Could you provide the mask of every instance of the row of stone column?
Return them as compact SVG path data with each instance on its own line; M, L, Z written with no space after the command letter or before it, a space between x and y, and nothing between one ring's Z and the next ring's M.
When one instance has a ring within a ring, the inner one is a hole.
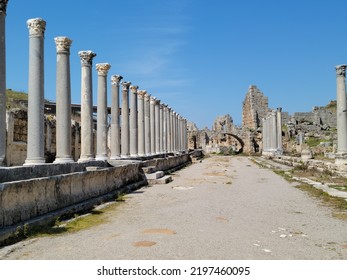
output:
M122 106L120 106L119 86L122 79L120 75L111 76L112 89L110 157L114 159L125 158L132 158L187 151L187 121L176 113L169 107L150 95L145 90L138 90L138 86L133 85L129 82L122 82ZM97 137L96 157L94 156L93 129L92 61L96 55L92 50L78 52L81 60L81 153L79 162L94 160L108 160L108 144L107 75L111 65L107 63L96 64L98 76ZM44 54L44 34L46 23L41 17L26 21L29 29L29 74L28 97L28 134L27 157L25 165L41 164L45 162L44 153ZM66 37L55 37L57 53L56 78L56 163L73 162L71 151L71 97L70 74L70 48L72 41ZM7 135L3 125L0 134ZM130 91L130 107L129 104L129 89Z
M267 155L283 154L282 139L282 109L278 107L277 111L274 110L268 113L266 117L262 119L263 124L262 137L263 143L263 147L262 154Z

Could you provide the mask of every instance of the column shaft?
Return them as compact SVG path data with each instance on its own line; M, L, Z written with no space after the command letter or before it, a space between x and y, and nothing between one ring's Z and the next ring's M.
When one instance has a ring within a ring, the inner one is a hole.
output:
M94 155L94 139L93 130L94 126L93 117L93 104L92 81L92 64L93 58L97 55L91 51L80 51L79 54L81 61L81 152L79 162L95 160Z
M282 108L278 108L277 111L277 144L277 153L281 154L283 153L282 138Z
M156 100L155 105L155 154L160 154L160 107L160 100Z
M152 154L151 149L151 129L150 110L150 96L151 95L147 94L145 96L145 105L144 109L145 119L145 125L144 123L145 129L145 154L146 156L150 156Z
M151 97L150 102L150 127L151 145L151 153L153 156L156 152L156 144L155 137L156 133L154 132L156 131L155 120L156 115L155 112L155 105L156 101L155 97Z
M111 78L112 87L112 91L111 124L111 139L110 144L111 154L110 158L113 159L119 159L121 151L120 148L121 139L120 138L120 116L119 95L119 86L121 79L122 81L122 76L117 75L113 75Z
M138 106L137 94L138 86L131 85L130 88L131 95L130 98L131 105L130 112L130 156L133 157L137 157L138 155L138 118L137 113L138 115L138 110L137 106Z
M5 41L6 37L5 32L6 31L5 24L7 1L2 1L2 5L0 7L0 166L4 165L6 154L6 45Z
M40 18L27 20L30 35L29 38L29 61L28 106L28 118L27 151L27 158L24 165L32 165L45 163L44 150L44 34L46 22Z
M145 156L145 110L144 105L145 107L144 100L146 92L147 91L141 90L139 91L138 92L138 155L142 157Z
M130 139L129 138L130 131L129 122L129 88L131 83L129 82L123 82L122 85L122 103L121 116L122 120L121 131L121 157L125 158L129 157L130 153L129 144Z
M55 163L60 163L73 162L71 153L72 149L71 113L71 92L70 69L70 46L72 42L68 37L56 37L55 40L57 51L56 80L56 156Z
M108 124L107 99L107 74L111 66L107 63L99 63L101 64L96 64L96 68L98 72L98 93L97 116L97 149L96 160L107 160L108 156L107 151L107 146Z
M336 65L337 83L337 154L343 156L347 155L347 114L346 91L346 65Z

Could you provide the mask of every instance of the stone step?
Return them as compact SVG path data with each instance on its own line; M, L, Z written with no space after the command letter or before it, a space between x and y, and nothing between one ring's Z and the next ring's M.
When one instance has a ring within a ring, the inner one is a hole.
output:
M147 181L149 185L166 184L172 181L172 177L170 175L166 175L158 179L151 179L147 180Z
M149 166L145 167L142 167L142 168L144 172L144 173L149 174L154 173L156 171L156 167L154 166Z
M147 180L151 180L154 179L152 180L158 179L164 176L165 175L163 171L156 171L156 172L148 174L145 174L145 175L147 179Z

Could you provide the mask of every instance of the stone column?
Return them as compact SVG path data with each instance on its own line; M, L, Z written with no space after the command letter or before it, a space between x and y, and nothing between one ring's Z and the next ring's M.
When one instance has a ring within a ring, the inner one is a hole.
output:
M27 152L27 158L24 165L33 165L45 163L44 150L44 34L46 23L42 18L35 18L27 20L27 25L29 29L29 73L28 96L28 119Z
M164 138L164 119L163 108L163 104L159 104L159 153L162 154L164 153L163 148L164 142L163 144Z
M111 122L111 137L110 146L111 152L110 159L120 159L120 151L121 153L120 146L121 141L120 136L120 117L119 94L119 89L120 81L121 81L123 77L119 75L113 75L111 78L112 89Z
M93 129L94 125L93 120L93 104L92 81L92 63L93 59L97 54L93 52L89 50L85 51L81 51L78 53L80 57L81 61L81 153L80 158L77 162L83 162L88 161L95 160L94 155L94 140Z
M150 104L150 129L151 147L151 153L153 156L156 152L156 144L155 137L156 133L155 118L156 117L155 110L156 98L152 96L151 95Z
M267 138L266 140L267 133L267 129L266 125L267 127L266 117L262 119L262 153L266 152L267 148Z
M278 107L280 108L277 108L277 113L276 117L277 121L277 152L278 154L282 154L283 153L282 140L282 108Z
M130 88L131 95L130 100L131 104L130 115L130 156L133 157L138 157L138 110L137 105L138 107L137 100L137 95L138 86L132 85Z
M130 139L129 136L130 132L129 121L129 88L131 84L132 83L128 82L124 81L122 84L122 103L121 116L122 120L121 131L121 158L125 158L129 157L130 153L129 144Z
M275 153L277 148L277 137L278 139L277 132L277 124L276 111L272 111L271 114L271 138L272 142L271 147L273 153Z
M172 152L172 147L171 142L172 144L171 134L172 136L171 126L172 122L171 121L172 112L170 107L167 107L168 111L167 112L167 152L170 153Z
M346 69L347 65L336 65L337 85L337 155L340 159L342 157L347 159L347 114L346 91Z
M146 93L146 91L144 90L139 90L138 93L138 155L142 157L145 156L145 115L144 100Z
M3 166L4 164L6 153L6 47L5 38L6 40L5 31L6 30L5 25L6 11L8 0L1 0L0 3L0 166Z
M71 92L70 69L70 48L72 41L66 37L56 37L55 40L57 52L56 79L56 158L54 163L61 163L74 162L71 153L72 142L71 119Z
M167 104L163 104L163 153L167 154L168 151L167 146L168 141L167 140L167 129L168 129L167 125L167 121L168 109Z
M158 99L156 99L155 106L155 154L160 154L160 100Z
M150 156L152 154L151 149L151 130L150 111L150 100L151 96L149 94L145 94L144 101L145 101L144 108L144 115L145 115L144 119L145 137L145 154L146 156Z
M98 72L98 93L97 116L97 149L96 160L106 161L108 159L107 150L108 121L107 100L107 76L108 72L111 67L110 63L100 63L95 65Z
M176 136L177 138L176 121L176 116L177 116L176 112L173 111L172 120L172 138L173 140L172 145L172 149L174 153L177 152L176 147L177 141L175 140L177 140Z
M175 141L174 136L175 136L174 131L174 115L176 113L172 110L171 109L170 116L170 127L171 135L170 140L171 138L170 148L171 148L170 152L173 153L175 152L174 145L175 145Z

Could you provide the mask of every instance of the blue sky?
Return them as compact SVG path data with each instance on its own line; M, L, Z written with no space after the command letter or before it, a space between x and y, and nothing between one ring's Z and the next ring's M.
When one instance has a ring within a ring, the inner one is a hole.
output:
M80 62L78 50L91 50L98 53L93 62L93 92L95 106L97 98L97 74L94 64L106 62L111 64L108 81L111 75L119 74L169 105L178 113L197 124L199 128L211 127L215 118L220 115L231 114L235 124L242 124L242 104L249 85L256 85L269 99L269 104L271 108L281 107L287 112L311 111L313 106L323 106L336 97L335 65L347 63L347 1L343 0L246 0L217 0L213 1L201 0L93 0L62 0L58 1L36 0L9 0L6 20L7 88L27 92L28 80L28 49L29 41L26 21L31 18L40 17L47 21L45 36L45 98L55 101L55 80L56 54L54 36L66 36L73 40L70 57L71 69L72 103L80 103Z

